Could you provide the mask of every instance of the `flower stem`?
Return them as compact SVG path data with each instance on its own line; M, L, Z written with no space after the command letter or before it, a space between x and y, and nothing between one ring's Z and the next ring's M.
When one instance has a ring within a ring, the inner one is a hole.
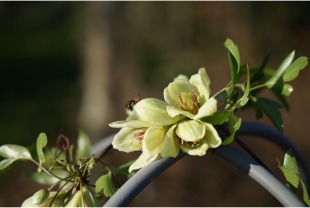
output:
M67 185L68 182L67 182L62 186L60 187L55 195L52 200L50 204L49 203L49 207L51 207L53 202L56 198L59 193L63 188L66 184Z
M270 172L272 173L269 169L257 155L248 147L236 136L235 135L234 139L250 156L256 161L259 163L266 169ZM230 136L230 133L227 128L222 125L218 125L220 129L221 128L224 131Z
M59 179L61 180L63 179L59 177L50 172L43 167L43 166L33 159L29 159L41 168L41 169L50 175Z

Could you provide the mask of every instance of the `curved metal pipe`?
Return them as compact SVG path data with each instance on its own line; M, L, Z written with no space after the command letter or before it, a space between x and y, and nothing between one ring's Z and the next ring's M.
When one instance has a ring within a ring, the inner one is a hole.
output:
M284 135L281 135L278 131L273 128L259 123L251 122L243 122L240 129L236 132L237 137L238 136L256 136L261 137L279 145L285 152L289 150L290 148L293 151L297 161L301 178L302 178L308 190L310 189L310 173L307 161L300 150L294 143L294 142Z
M281 203L285 206L305 206L296 195L292 192L280 181L268 171L255 161L239 151L229 146L222 146L216 150L215 154L218 155L239 168L246 173L265 188L267 190ZM187 154L180 152L176 158L165 158L154 162L144 167L140 170L117 191L104 206L126 206L153 180L160 174L169 167ZM255 123L242 123L241 127L237 133L239 135L247 135L260 136L276 143L286 150L286 149L292 148L295 153L297 149L293 143L270 127ZM93 147L92 154L99 154L101 150L109 146L112 142L115 134L113 134L99 142ZM298 161L304 161L304 160L301 154L295 154ZM303 166L302 172L307 173L307 166Z

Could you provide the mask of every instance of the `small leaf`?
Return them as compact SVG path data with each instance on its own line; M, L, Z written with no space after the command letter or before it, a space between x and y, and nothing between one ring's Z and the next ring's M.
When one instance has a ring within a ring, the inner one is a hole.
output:
M47 137L45 133L40 133L38 137L36 143L36 147L38 156L40 163L41 164L45 162L45 157L42 149L47 145Z
M255 109L256 117L257 120L263 117L263 114L260 108L259 107L258 103L257 102L257 97L256 99L253 95L251 98L251 103L253 108Z
M295 51L292 51L285 59L281 64L274 74L266 83L271 83L266 87L271 88L272 88L279 80L287 68L291 63L294 57L295 53Z
M277 110L283 107L278 103L272 100L264 98L257 98L257 102L261 109L262 109L272 122L278 131L282 134L283 134L283 123L281 114L279 110Z
M234 85L229 86L231 87L226 88L226 97L229 97L232 93L234 89Z
M222 145L226 145L231 143L233 141L235 134L236 131L240 128L241 124L241 118L237 116L230 116L228 120L228 128L231 135L231 136L222 143Z
M305 68L308 62L308 58L306 57L300 57L291 64L285 71L283 76L283 80L284 82L288 82L293 80L298 76L299 72L299 70L301 70Z
M1 146L0 147L0 155L5 158L18 159L23 159L21 158L30 159L32 158L30 153L28 149L22 146L17 145L13 144L6 144Z
M295 194L297 190L299 183L299 177L295 174L299 174L298 169L297 161L296 160L293 152L290 148L285 154L283 165L279 162L279 167L282 171L289 185L289 187Z
M76 159L77 160L80 158L86 157L90 155L91 149L91 143L89 138L87 134L81 129L79 129L79 134L77 142L77 146Z
M214 114L211 116L205 117L200 119L201 121L212 124L213 125L219 125L223 124L232 113L232 111L230 110L228 111L224 111L218 112Z
M111 177L111 173L108 174L104 175L103 175L96 181L95 185L96 185L95 189L96 193L100 192L103 188L103 192L106 197L111 197L116 191L116 189L112 181Z
M240 103L239 103L236 108L239 108L243 106L248 102L249 98L248 98L250 86L250 79L249 72L249 68L247 65L247 83L246 88L244 94L240 100L239 99Z
M270 89L272 90L276 93L283 96L287 96L286 97L290 95L293 90L293 87L292 86L288 84L277 83Z
M112 172L114 172L114 174L119 175L128 175L129 173L129 167L137 160L135 159L133 160L132 160L128 162L127 163L120 166Z
M274 93L284 107L287 111L290 109L289 102L288 104L287 97L285 96L283 96L275 92Z
M3 173L8 171L13 163L17 161L19 159L5 159L1 161L0 164L0 172Z
M269 59L270 55L270 51L269 50L266 56L260 66L255 72L253 76L251 78L251 83L252 83L259 80L260 78L264 76L263 72Z
M232 40L228 39L227 39L224 44L224 45L229 51L229 57L231 70L232 80L233 85L237 83L241 78L242 74L242 72L240 72L240 60L239 51L237 45L234 44Z
M302 185L303 191L303 200L305 204L309 207L310 207L310 202L308 193L305 185L301 178L298 176Z
M230 116L228 120L228 126L230 133L236 132L239 129L241 125L241 118L237 116Z

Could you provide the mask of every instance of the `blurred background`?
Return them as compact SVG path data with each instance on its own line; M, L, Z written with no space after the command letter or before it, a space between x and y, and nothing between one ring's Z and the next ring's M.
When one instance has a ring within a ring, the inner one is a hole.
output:
M163 99L163 89L179 74L190 75L197 73L199 67L205 67L211 79L211 89L213 94L230 82L230 70L227 51L223 44L228 37L238 45L242 63L248 63L252 66L259 65L270 48L271 55L268 67L276 69L282 61L292 50L296 50L296 58L302 56L310 57L310 2L304 2L0 2L0 145L10 143L28 146L34 143L40 132L46 132L50 146L54 145L59 133L66 135L72 143L76 142L78 127L83 128L89 135L93 143L118 130L109 128L108 123L126 118L125 104L140 94L141 98L153 97ZM162 174L138 195L139 201L133 201L129 206L282 206L277 200L244 173L224 160L208 152L204 157L186 157L175 164ZM308 130L310 110L309 105L310 73L308 65L291 84L295 89L288 99L290 103L290 111L281 110L284 124L284 131L300 148L310 162L310 139ZM11 171L0 175L0 206L20 206L24 200L43 187L27 178L24 174L36 171L35 164L24 163L13 167ZM283 177L273 153L283 160L284 152L276 145L261 139L248 137L243 140L267 165L277 177L284 181ZM117 166L138 157L138 152L126 154L115 150L105 157L106 164ZM243 121L256 121L254 110L248 110L241 114ZM271 122L265 117L257 122L272 126ZM102 167L97 167L97 173L92 175L93 184ZM264 91L262 96L273 97L268 91Z

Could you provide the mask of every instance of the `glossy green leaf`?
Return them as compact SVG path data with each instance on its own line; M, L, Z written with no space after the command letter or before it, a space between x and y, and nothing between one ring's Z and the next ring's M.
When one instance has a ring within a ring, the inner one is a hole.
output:
M283 134L283 123L281 114L279 110L277 110L283 107L278 103L272 100L265 98L257 98L257 102L260 108L262 109L272 122L278 131L282 134Z
M279 81L286 69L288 68L292 61L294 57L295 53L295 51L294 51L290 53L281 64L274 74L266 83L269 83L268 88L272 88L274 85L275 84Z
M301 185L302 183L303 193L303 200L305 204L309 207L310 207L310 202L308 192L304 183L300 177L298 176L300 180Z
M306 57L300 57L291 64L285 71L283 76L283 80L284 82L288 82L294 80L298 75L300 70L304 69L308 63L308 58Z
M87 134L81 129L79 129L79 133L78 137L77 144L76 161L77 160L80 158L86 157L90 155L91 149L91 143L89 138Z
M278 163L278 166L282 171L289 185L289 187L295 194L297 190L299 184L299 180L298 173L299 175L297 162L296 160L293 151L290 149L285 153L283 165L277 157Z
M277 83L270 89L272 90L276 93L280 95L288 97L291 93L293 91L293 87L292 86L288 84Z
M231 136L222 143L222 145L226 145L231 143L233 141L235 134L236 131L240 128L241 124L241 118L237 116L233 116L231 115L228 119L228 128L231 135Z
M30 153L28 149L22 146L17 145L13 144L7 144L0 146L0 155L5 158L16 159L23 159L23 158L27 159L32 158Z
M242 74L240 71L240 60L239 51L237 45L235 45L231 39L226 39L224 45L229 51L229 56L231 71L232 79L232 83L235 84L241 79Z
M45 133L40 133L38 137L36 143L36 147L38 156L40 163L41 164L45 162L45 157L42 149L47 145L47 137Z
M256 81L257 81L264 76L263 72L269 59L270 55L270 51L269 50L266 56L261 64L259 68L258 67L254 74L251 78L250 82L251 80L251 84L252 83Z
M239 101L241 102L237 105L236 109L237 108L239 108L243 106L248 102L249 98L248 98L250 87L250 82L249 69L247 65L247 83L245 91L243 95L240 99Z
M111 197L116 191L116 189L114 185L111 177L111 173L103 175L96 181L95 185L96 185L95 189L96 193L100 192L103 188L103 192L106 197Z

